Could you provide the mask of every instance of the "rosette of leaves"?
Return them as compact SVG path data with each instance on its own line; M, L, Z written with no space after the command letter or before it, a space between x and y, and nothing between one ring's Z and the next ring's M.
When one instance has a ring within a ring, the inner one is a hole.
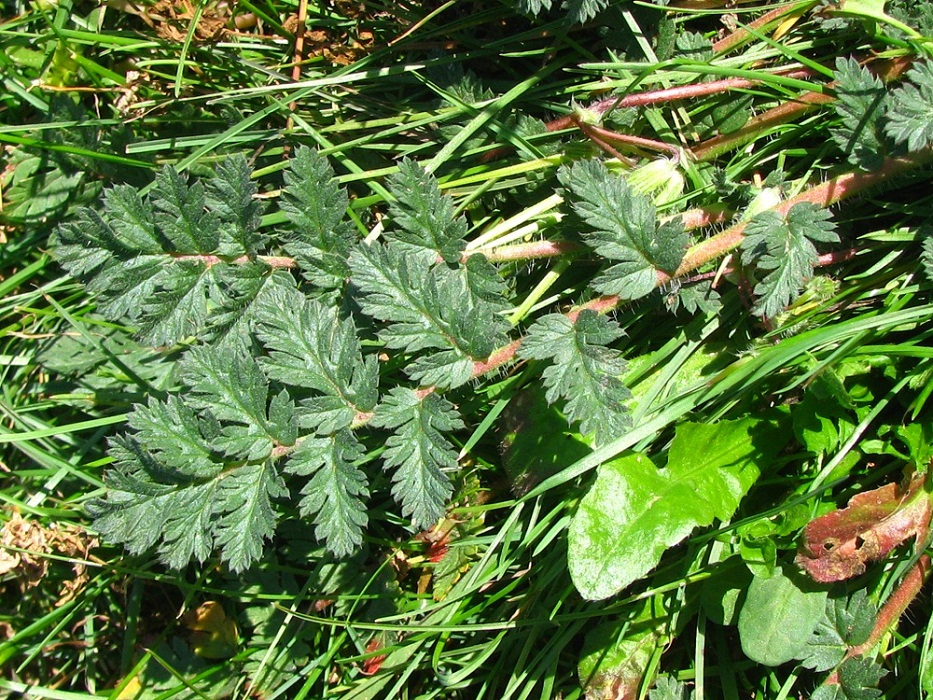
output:
M490 356L514 343L502 313L510 304L501 272L483 256L464 253L468 224L428 172L406 160L387 184L392 195L382 239L367 243L347 220L348 195L336 183L328 161L310 149L297 149L285 174L280 203L287 222L280 229L261 225L262 205L244 157L222 161L211 178L193 183L170 167L159 173L147 197L127 185L107 190L100 210L84 209L54 234L54 253L72 274L85 280L105 316L135 327L141 342L182 352L178 391L134 407L128 418L129 432L112 440L106 495L86 504L98 532L138 554L154 548L171 567L204 560L216 551L236 571L255 563L293 497L300 516L313 522L316 536L338 557L360 548L369 520L370 483L378 469L387 471L402 514L418 528L430 527L444 514L458 460L457 434L468 427L449 395L487 370ZM519 357L536 361L549 402L560 402L568 418L604 441L627 427L622 352L614 346L622 334L615 322L590 310L574 314L547 314L530 325ZM637 298L651 292L659 270L675 270L687 241L680 227L658 223L652 204L598 162L576 164L562 175L571 202L590 230L585 240L608 264L593 288Z
M468 428L450 394L511 357L532 361L550 403L559 405L570 421L601 444L627 430L625 363L617 345L623 333L614 321L587 308L543 315L529 325L521 338L511 338L502 314L510 305L501 271L481 255L466 253L467 223L433 177L414 162L404 161L388 184L392 196L382 240L365 242L346 217L349 200L326 160L309 149L297 149L285 173L280 203L286 224L278 229L262 225L262 205L244 157L226 159L206 181L191 182L170 167L159 173L148 196L124 185L106 191L100 211L85 209L56 232L53 243L57 257L73 275L85 279L105 316L136 328L141 342L181 352L178 391L136 406L128 417L129 433L112 440L113 468L106 474L107 493L86 506L101 534L138 554L153 548L173 567L216 552L236 571L257 560L294 494L299 515L313 522L316 536L337 556L358 550L369 521L370 484L377 469L387 471L400 512L417 527L428 528L442 516L453 491L451 476L458 468L458 433ZM678 220L660 222L652 202L599 162L584 160L557 173L583 241L603 264L588 292L621 301L643 298L679 268L689 240ZM821 211L800 208L784 219L753 221L743 251L743 261L770 272L758 287L760 312L769 315L795 296L795 288L812 268L815 253L810 240L836 240ZM798 257L779 254L790 246L801 249Z

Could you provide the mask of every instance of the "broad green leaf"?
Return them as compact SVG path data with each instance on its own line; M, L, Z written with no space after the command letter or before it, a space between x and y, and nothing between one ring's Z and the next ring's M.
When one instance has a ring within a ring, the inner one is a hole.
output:
M732 562L724 564L723 570L717 572L710 578L702 582L700 601L704 611L708 618L719 625L732 625L736 624L742 601L752 578L751 571L741 562L736 563L734 558Z
M823 616L827 595L826 591L812 588L806 591L794 580L782 574L766 578L753 578L738 618L738 628L743 652L753 661L769 666L776 666L797 658L804 653L807 643Z
M588 700L614 700L620 697L635 697L653 656L669 642L670 615L664 608L661 596L653 596L641 603L632 615L610 622L601 623L587 633L578 667L578 675L583 686Z
M588 494L583 498L570 526L568 555L570 572L575 585L583 597L592 600L607 598L645 575L657 564L665 551L681 541L696 528L732 517L742 498L759 476L759 465L767 464L787 439L776 425L751 418L706 425L687 423L678 426L665 469L658 469L647 456L639 454L626 456L602 465Z

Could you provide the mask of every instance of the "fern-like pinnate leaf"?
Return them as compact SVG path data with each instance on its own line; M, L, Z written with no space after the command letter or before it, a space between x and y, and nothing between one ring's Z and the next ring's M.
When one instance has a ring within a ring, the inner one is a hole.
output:
M151 453L138 442L140 435L115 439L110 450L117 466L106 474L108 489L106 498L91 500L85 508L94 519L95 528L110 541L124 543L132 554L141 554L157 544L160 557L169 567L180 568L191 560L204 561L217 548L222 558L235 571L245 570L261 556L263 541L274 533L275 517L271 501L288 495L284 483L270 463L229 465L217 460L213 474L202 468L187 477L163 462L177 462L182 455L167 456L168 450ZM214 430L207 421L206 435Z
M135 439L149 450L167 472L173 473L182 480L214 477L222 468L219 452L211 446L211 439L217 435L212 425L206 425L178 395L169 395L164 402L150 398L147 404L135 406L128 418L128 424L135 432Z
M392 245L374 244L357 248L351 255L352 280L361 293L358 301L365 314L390 324L378 333L389 348L412 353L428 349L437 351L414 358L405 371L416 381L441 387L456 387L471 379L474 361L485 359L504 339L504 323L489 303L473 296L463 276L443 265L426 266L421 258L410 258L405 251Z
M922 268L928 280L933 283L933 226L928 225L921 228L922 241L921 258L921 262Z
M205 254L215 253L220 243L219 218L214 212L206 209L205 186L199 181L191 183L172 167L166 167L157 174L153 190L153 199L156 222L160 235L164 236L170 244L169 250Z
M882 120L885 111L887 90L882 82L854 59L841 57L837 60L835 73L837 100L834 106L842 121L842 125L831 132L833 139L847 156L850 163L867 170L873 170L879 167L885 156L886 150L883 137Z
M812 275L812 271L818 260L818 253L812 241L823 242L838 242L839 238L830 219L831 213L811 203L805 202L793 206L784 218L772 209L757 215L748 224L742 246L742 264L749 266L754 266L765 273L763 278L755 287L754 291L758 298L754 307L755 312L770 319L784 310L786 306L798 296L804 284Z
M145 199L128 186L117 186L105 194L102 214L89 209L80 210L75 220L60 226L52 238L57 257L71 273L88 281L88 290L97 295L103 313L136 326L142 340L151 345L171 345L189 338L205 338L226 333L237 324L250 323L253 299L271 279L275 286L284 274L254 256L262 244L258 230L260 207L252 200L255 191L243 156L227 160L206 187L199 182L192 183L170 167L158 173L151 195Z
M463 239L467 231L467 222L462 218L456 216L455 208L451 199L442 195L435 178L413 161L406 159L399 164L399 172L389 180L390 191L397 198L390 206L390 215L395 225L385 236L390 240L397 241L401 249L410 252L431 251L449 264L458 262L465 243Z
M679 221L658 223L655 207L647 196L636 194L623 178L611 173L601 161L590 160L575 163L572 167L562 169L558 175L570 192L574 210L590 228L586 228L581 232L585 241L598 254L615 263L598 276L593 283L594 288L601 293L618 295L625 299L636 299L647 295L657 286L658 272L673 273L679 266L689 241Z
M575 321L561 314L551 314L538 319L530 328L519 351L520 357L553 362L543 372L547 400L551 403L564 398L566 414L579 425L583 434L595 433L598 442L603 443L623 432L630 425L625 403L632 396L621 380L626 365L619 351L608 346L623 334L615 322L590 310L582 310Z
M300 427L310 428L321 434L328 434L350 426L358 414L371 411L376 404L379 375L376 357L371 355L364 360L353 319L340 316L337 309L306 298L295 289L280 289L265 299L258 318L258 336L270 353L259 360L266 374L286 386L309 388L315 395L304 400L299 411Z
M357 550L362 541L362 532L368 521L364 500L369 494L366 475L354 464L364 459L363 447L349 430L341 430L331 435L322 437L308 436L289 457L286 472L310 478L302 490L303 497L299 504L300 515L314 519L316 537L326 543L326 548L337 556L346 556Z
M886 127L887 134L898 144L906 143L909 150L914 152L933 145L933 61L927 60L916 64L907 73L907 78L911 81L895 89L891 94Z
M445 471L457 468L457 451L448 439L447 434L465 427L454 406L435 392L424 393L405 388L395 388L388 393L377 408L372 424L376 427L394 429L394 434L387 439L383 460L386 468L392 470L393 496L402 504L403 514L420 527L429 528L443 515L445 504L453 490L450 480Z
M222 557L234 571L243 571L262 556L264 541L272 537L275 531L276 514L272 504L273 499L282 498L289 494L273 463L266 462L259 464L249 464L236 468L218 483L219 509L215 511L214 544L222 553Z
M568 21L577 24L585 23L594 17L600 11L609 5L609 0L565 0L560 6L565 12ZM518 9L527 14L537 15L544 11L552 9L553 0L517 0Z
M184 398L191 407L219 422L219 430L212 442L213 446L228 456L253 461L267 458L277 445L293 445L296 439L295 408L285 391L268 400L268 382L255 362L239 344L223 344L218 346L198 348L189 351L183 363L183 378L188 387Z
M257 188L251 177L251 171L248 163L243 156L226 159L217 164L214 174L207 183L206 204L217 214L219 221L219 254L229 256L245 255L254 256L258 253L261 240L258 233L264 204L256 198Z
M282 192L281 205L289 220L289 239L284 249L295 258L304 276L314 284L325 289L341 288L348 274L347 257L356 237L353 231L344 219L349 201L346 192L335 183L333 170L326 158L310 148L303 147L296 150L284 175L285 185Z

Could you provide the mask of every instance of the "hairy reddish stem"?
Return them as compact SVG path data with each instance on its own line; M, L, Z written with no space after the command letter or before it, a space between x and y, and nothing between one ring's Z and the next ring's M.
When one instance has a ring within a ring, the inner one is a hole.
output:
M613 109L644 106L677 100L700 97L738 89L753 87L765 81L743 78L727 78L704 83L696 83L668 88L659 89L602 99L589 105L585 110L601 116ZM547 131L556 131L574 126L574 113L551 121L546 124ZM774 74L792 78L803 78L813 76L814 70L807 68L796 68L778 71Z
M834 81L824 85L821 91L813 91L806 93L791 101L770 109L751 119L742 127L736 131L711 138L691 148L690 152L697 161L709 161L752 140L762 133L773 127L786 123L819 106L833 102L837 99L832 93L838 83ZM872 71L886 83L893 81L911 66L911 60L902 58L881 61Z
M572 115L574 123L590 137L598 137L599 140L610 143L620 143L654 151L668 152L679 156L679 147L658 140L618 133L604 128L586 123L580 119L578 115Z
M875 626L868 638L863 644L851 648L847 654L847 658L862 655L874 647L887 632L892 629L909 605L917 596L930 572L931 564L931 559L929 555L923 554L909 571L878 613Z
M817 106L835 101L835 96L813 91L804 94L792 102L788 102L766 111L750 120L738 130L711 138L691 148L690 152L697 161L709 161L752 140L766 130L778 125L786 123L801 115ZM824 87L832 88L836 83L829 83Z
M503 365L512 360L521 344L521 340L515 340L508 345L494 352L486 360L474 363L472 377L477 378Z
M753 31L759 30L772 23L795 15L800 16L817 4L815 0L811 0L794 7L780 7L770 11L754 20L746 27L739 28L727 36L713 44L713 50L716 55L726 52L750 38L754 37Z
M843 250L830 252L819 255L814 267L824 267L829 265L838 264L853 259L858 253L860 249L854 248ZM716 271L704 273L692 276L684 280L685 283L693 283L736 272L736 268L730 266Z
M253 257L244 255L233 259L211 254L181 254L173 256L175 260L184 261L194 261L203 263L208 267L221 263L230 264L245 264L258 261L266 264L274 268L293 268L297 266L296 262L293 258L282 256L264 256L262 255Z
M806 190L772 208L784 217L794 205L809 202L825 208L873 187L894 176L899 175L933 161L933 150L928 149L904 156L885 159L878 170L871 172L848 172ZM672 276L662 272L658 272L658 285L666 284L674 278L683 276L703 265L722 256L740 245L748 222L742 222L696 245L687 251L678 270Z
M584 250L583 246L570 241L553 241L542 240L503 246L486 250L481 249L464 252L463 259L478 254L485 256L490 262L501 262L526 260L555 257Z

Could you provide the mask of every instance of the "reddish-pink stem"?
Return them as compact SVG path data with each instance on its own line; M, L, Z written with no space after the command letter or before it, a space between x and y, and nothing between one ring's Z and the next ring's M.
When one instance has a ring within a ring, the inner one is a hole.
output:
M813 1L796 7L779 7L759 17L750 23L747 28L743 27L736 30L713 44L713 53L718 54L726 52L754 35L751 30L758 30L775 21L794 15L800 15L817 3Z
M854 258L858 253L860 249L854 248L843 250L830 252L819 255L814 267L823 267L848 261ZM684 280L685 283L693 283L714 278L721 275L730 274L736 271L736 268L730 266L721 270L704 273L692 276Z
M878 170L870 172L857 171L845 173L808 189L772 208L784 217L798 203L809 202L825 208L837 203L842 200L871 188L894 176L899 175L926 164L933 160L933 150L926 150L899 157L887 158ZM662 272L658 272L658 285L666 284L676 277L682 277L703 265L722 256L740 245L748 222L742 222L696 245L687 251L678 270L672 276Z
M647 150L668 152L679 156L679 150L677 146L653 139L618 133L595 125L588 124L580 119L577 115L573 115L573 122L591 138L596 137L607 143L620 143L639 147Z
M487 250L480 250L466 251L463 256L464 259L476 254L482 254L491 262L501 262L547 258L578 252L584 249L579 244L568 241L553 241L541 240L524 243L504 246Z
M600 116L614 109L637 107L716 94L736 89L751 88L765 81L742 78L726 78L704 83L697 83L606 98L590 104L585 110ZM574 126L575 115L571 114L551 121L546 124L547 131L556 131ZM775 72L776 75L800 79L812 76L814 71L808 68L797 68Z
M193 261L202 263L209 267L214 265L223 263L228 264L245 264L258 261L275 268L294 268L297 264L293 258L282 256L264 256L262 255L253 257L245 255L233 259L210 254L182 254L172 256L175 260L184 261Z

